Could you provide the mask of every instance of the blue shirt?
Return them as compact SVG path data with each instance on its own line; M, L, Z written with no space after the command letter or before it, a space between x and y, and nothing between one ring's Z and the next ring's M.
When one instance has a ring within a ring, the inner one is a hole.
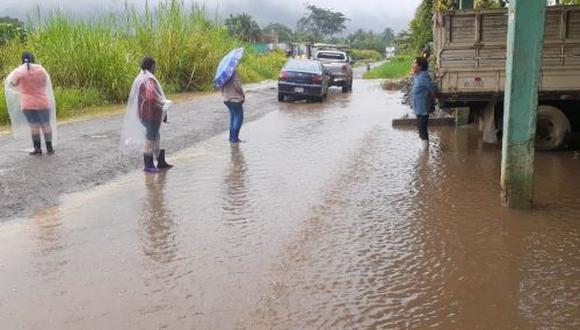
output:
M432 97L436 92L435 87L427 71L422 71L414 76L414 82L412 94L413 98L413 110L416 116L424 116L429 114L433 105L433 101Z

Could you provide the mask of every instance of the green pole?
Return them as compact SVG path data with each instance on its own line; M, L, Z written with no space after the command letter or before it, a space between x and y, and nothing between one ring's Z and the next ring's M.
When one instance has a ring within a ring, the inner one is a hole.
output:
M463 10L474 9L474 0L460 0L459 5L460 10Z
M513 0L509 3L506 74L504 124L502 155L502 171L501 180L503 205L510 208L527 209L533 207L533 190L535 141L538 101L538 91L542 61L542 54L545 18L545 0Z

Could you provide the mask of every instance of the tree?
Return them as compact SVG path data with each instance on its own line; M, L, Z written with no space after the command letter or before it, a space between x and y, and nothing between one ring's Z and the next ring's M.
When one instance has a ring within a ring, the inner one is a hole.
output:
M298 31L304 33L308 33L319 39L323 37L329 37L342 32L346 29L345 23L350 19L342 13L333 11L329 9L321 8L314 5L307 5L306 9L309 12L298 21Z
M398 54L407 54L412 53L411 45L412 43L411 41L412 37L410 33L408 31L404 30L397 35L395 40L394 43L396 50Z
M395 34L392 28L389 27L385 28L385 29L381 35L382 39L385 44L385 46L391 46L394 42L395 38Z
M270 24L263 28L263 34L276 33L278 36L280 41L283 42L287 42L294 41L295 34L293 30L289 27L283 24L279 23L270 23Z
M225 24L231 34L236 37L244 41L249 42L255 42L260 39L261 35L261 29L259 25L253 18L253 17L245 13L237 15L232 15L227 19L225 20Z
M411 35L410 43L410 48L413 52L418 54L427 44L433 41L433 12L435 0L423 0L417 9L414 18L409 24L409 28Z
M346 40L351 47L355 49L375 50L380 53L384 52L386 47L394 45L395 37L393 30L388 27L381 33L376 33L373 31L365 31L361 29L356 30L348 36Z

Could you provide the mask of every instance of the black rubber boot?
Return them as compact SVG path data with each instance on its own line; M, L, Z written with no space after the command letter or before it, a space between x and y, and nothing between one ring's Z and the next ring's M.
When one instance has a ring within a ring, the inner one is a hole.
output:
M153 156L148 154L144 154L144 171L148 173L157 173L161 172L156 168L154 164L154 160Z
M30 152L30 155L35 156L37 156L42 155L41 142L40 135L33 135L32 137L34 149L34 151Z
M46 143L47 154L52 155L56 152L54 151L53 147L52 142L49 141L47 142Z
M165 150L163 149L159 151L159 155L157 159L157 168L160 169L170 169L174 166L166 162L165 157Z

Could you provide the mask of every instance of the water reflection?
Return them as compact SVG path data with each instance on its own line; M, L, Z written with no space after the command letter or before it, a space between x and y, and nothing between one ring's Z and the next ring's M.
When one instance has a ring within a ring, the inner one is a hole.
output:
M33 218L35 250L36 272L42 275L48 275L56 272L64 266L66 262L61 253L67 247L63 237L62 228L63 222L58 208L48 208L38 214Z
M168 263L174 260L177 254L176 227L171 214L166 204L164 191L167 179L167 173L161 173L157 175L145 175L146 197L140 221L144 233L141 238L142 242L142 249L144 254L153 260L160 263Z
M223 205L222 207L224 220L228 223L242 225L247 225L251 202L250 199L248 185L248 167L243 153L239 144L232 144L230 151L230 164L224 176L224 185L225 191L223 197Z

